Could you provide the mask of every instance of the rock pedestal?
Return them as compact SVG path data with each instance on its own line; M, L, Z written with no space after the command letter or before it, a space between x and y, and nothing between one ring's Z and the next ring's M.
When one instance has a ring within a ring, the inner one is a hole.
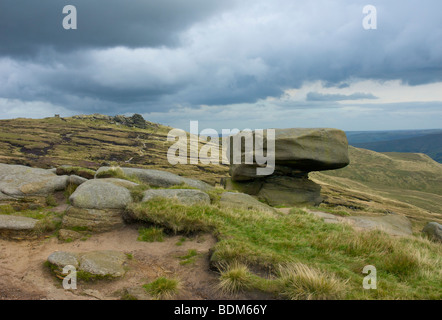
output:
M254 153L252 165L243 163L247 153L244 142L241 146L241 156L243 162L239 164L232 163L235 150L231 149L230 158L231 163L230 168L231 179L224 179L222 183L226 189L237 190L257 197L274 206L283 205L289 206L300 205L317 205L321 203L320 186L308 178L308 172L315 171L332 170L342 168L349 164L348 149L348 142L344 132L337 129L275 129L275 149L274 153L275 163L273 174L266 176L258 176L257 167L263 167L267 165L258 165ZM267 131L264 130L263 148L264 154L270 155L267 149ZM252 135L255 142L257 133L251 132L244 135ZM233 146L234 135L230 140L230 145Z

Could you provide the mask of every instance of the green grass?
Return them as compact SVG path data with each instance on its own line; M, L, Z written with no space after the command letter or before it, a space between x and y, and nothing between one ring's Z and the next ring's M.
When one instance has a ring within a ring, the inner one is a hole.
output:
M136 176L132 175L126 175L121 168L117 167L114 167L108 170L99 172L96 176L98 178L114 178L127 180L138 184L143 184Z
M57 168L57 174L64 175L75 175L86 178L87 179L93 179L95 174L95 171L87 168L76 166L63 167L65 166Z
M218 289L224 293L233 294L254 288L255 277L245 265L235 261L230 263L220 265L220 274L218 286Z
M53 207L57 206L57 202L54 196L55 195L48 195L45 200L47 206Z
M143 227L138 229L139 234L138 241L151 242L163 242L164 240L164 236L163 229L154 227L146 228Z
M160 277L150 283L143 285L143 287L146 291L149 294L153 297L157 299L169 299L177 294L181 286L179 279L172 279L165 277Z
M186 206L171 200L158 199L145 203L131 204L128 208L138 218L178 233L191 234L199 231L210 232L219 240L212 252L211 263L221 268L234 262L251 266L255 269L270 272L271 278L257 276L253 284L254 289L266 291L285 298L301 298L297 294L288 292L298 283L285 281L280 266L298 263L306 265L326 285L327 280L335 284L334 289L320 295L307 295L302 298L321 299L335 298L358 299L442 299L442 289L439 284L442 275L441 246L422 238L394 238L380 231L356 232L350 226L341 224L326 224L320 219L306 213L299 209L292 209L290 214L253 212L239 209L221 210L215 205L202 205ZM362 289L363 274L362 270L365 265L375 265L378 271L378 290L367 291ZM338 292L345 282L345 288Z
M180 261L180 265L186 265L195 263L195 260L198 255L199 255L196 249L189 249L186 255L181 256L177 257L182 261Z

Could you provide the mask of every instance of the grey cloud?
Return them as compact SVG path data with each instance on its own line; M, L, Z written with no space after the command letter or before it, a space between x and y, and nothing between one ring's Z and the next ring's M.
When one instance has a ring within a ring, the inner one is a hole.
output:
M377 97L370 93L354 93L350 95L336 94L325 94L314 92L309 92L307 95L307 101L339 101L352 100L373 99L377 99Z
M49 47L62 51L78 50L86 48L102 48L118 46L137 47L153 47L165 45L169 46L178 44L178 34L196 22L206 19L210 16L231 5L231 1L179 0L168 0L156 1L134 0L127 1L115 0L71 0L67 1L51 0L36 1L32 0L1 0L0 5L0 54L6 55L33 56L43 47ZM76 6L78 21L77 30L65 30L62 26L62 21L65 16L62 12L64 6L69 4Z
M133 112L148 114L152 112L167 112L179 104L197 109L201 105L227 105L235 103L251 103L267 97L277 97L287 89L300 87L305 81L322 80L326 87L347 88L352 81L360 79L375 79L380 81L398 79L413 85L442 81L441 11L442 4L439 0L407 1L371 1L378 9L378 30L362 30L362 7L368 3L364 0L306 1L285 0L266 1L252 0L234 1L181 0L153 1L99 1L71 0L65 3L55 0L36 1L24 0L1 0L0 5L0 72L0 98L47 102L81 112L98 112L111 114ZM343 96L320 95L312 93L304 105L313 109L322 106L333 108L335 104L328 102L375 97L357 95ZM69 3L78 6L78 31L62 30L62 6ZM298 109L303 106L289 103L279 105L288 110ZM249 110L243 110L245 121Z

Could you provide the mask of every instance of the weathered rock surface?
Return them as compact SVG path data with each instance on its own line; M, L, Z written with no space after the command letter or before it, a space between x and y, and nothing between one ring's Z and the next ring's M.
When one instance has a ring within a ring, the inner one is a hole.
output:
M74 253L67 252L61 251L57 251L53 253L47 259L49 263L61 270L66 266L71 265L78 269L79 266L79 261L78 263L79 258L78 254Z
M394 214L383 216L374 217L364 216L356 216L344 217L338 216L328 213L317 211L313 211L309 210L308 212L318 217L323 218L325 223L348 223L357 229L368 230L381 230L391 235L398 236L407 236L412 235L412 225L408 218L404 216Z
M331 170L345 167L349 164L348 147L348 142L344 131L333 129L322 128L316 129L291 128L289 129L275 129L275 165L280 167L283 171L294 169L300 172ZM234 181L240 181L258 178L256 174L256 164L247 165L245 164L231 164L231 176ZM267 152L266 130L264 130L264 153ZM242 144L241 156L245 156L245 146ZM256 139L257 135L254 131L250 133ZM231 137L230 141L232 146L234 137ZM234 155L232 151L230 158Z
M423 228L422 232L427 235L430 239L437 241L442 242L442 225L436 222L430 222Z
M123 276L126 272L124 265L127 259L127 257L124 253L120 252L107 250L108 251L96 251L85 253L80 256L80 270L84 271L88 273L96 276L107 277L119 277Z
M124 209L132 200L131 194L127 188L138 185L134 183L126 180L118 179L109 178L105 179L99 179L89 180L78 187L75 192L71 195L70 200L73 206L80 208L97 209Z
M144 192L144 196L142 200L144 202L148 201L155 198L169 198L176 199L182 203L187 205L191 205L199 203L206 204L210 204L210 197L205 193L199 190L193 189L151 189L153 190L148 190Z
M63 218L62 225L63 229L71 229L91 231L99 233L114 230L124 226L124 222L122 216L124 210L118 209L97 209L79 208L70 206L67 210Z
M75 240L79 239L83 237L83 234L79 232L71 230L65 229L60 229L58 233L58 239L64 241Z
M18 216L6 215L0 215L0 236L4 238L11 239L17 239L15 240L24 239L35 238L34 232L37 226L38 220L30 218Z
M59 176L45 169L33 168L20 165L14 165L0 164L0 192L7 196L18 197L38 195L43 196L51 194L57 191L64 190L68 181L68 176Z
M240 208L248 210L253 210L267 212L275 212L273 208L257 200L251 196L243 193L226 192L221 195L220 201L220 208Z
M84 253L74 253L59 251L53 253L48 257L48 261L51 265L56 267L54 271L57 273L61 272L65 266L70 265L74 266L79 271L87 272L93 279L94 277L101 278L116 278L124 276L126 272L125 265L127 261L127 257L124 253L110 250L106 250L104 251L95 251Z
M213 187L206 183L199 180L182 177L172 173L165 171L149 169L129 168L120 168L126 176L135 176L141 181L152 186L159 187L167 188L173 186L184 184L202 190L209 190L213 188ZM97 170L96 176L104 172L113 169L110 167L102 167Z
M71 184L79 186L80 185L87 181L88 181L88 179L75 175L70 175L68 179L68 183Z
M319 185L308 179L308 173L312 171L332 170L344 167L349 164L348 144L345 132L335 129L294 129L275 129L275 164L273 173L266 176L258 175L257 168L267 166L267 164L258 165L255 156L255 151L246 151L245 143L241 144L241 155L243 163L237 164L233 163L235 154L235 136L230 137L230 159L231 163L230 168L231 181L223 180L226 189L232 189L254 195L272 205L317 205L322 202ZM264 130L264 139L259 132L241 133L247 139L248 136L253 137L253 141L259 145L259 140L263 140L263 149L268 159L271 155L270 150L267 150L267 130ZM248 164L243 162L251 155L254 163Z
M308 205L317 205L322 202L322 198L320 194L321 186L310 180L306 173L297 177L272 175L268 178L249 181L237 181L235 182L228 179L225 179L224 187L228 190L237 190L241 192L256 196L272 206L284 205L285 206Z

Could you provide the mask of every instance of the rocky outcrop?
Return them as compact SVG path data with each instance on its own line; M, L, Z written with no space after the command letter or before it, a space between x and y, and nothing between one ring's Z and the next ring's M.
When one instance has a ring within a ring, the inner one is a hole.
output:
M271 213L275 212L273 208L257 200L251 196L243 193L226 192L221 195L220 201L220 208L239 208L247 210L252 210L266 212L271 212Z
M89 180L78 187L75 192L71 195L70 200L72 206L68 208L63 218L62 226L64 229L85 230L95 232L105 232L119 228L124 225L123 214L126 207L132 200L129 188L138 185L126 180L110 178L108 179L99 179Z
M0 236L3 238L16 240L36 238L34 233L38 224L38 220L30 218L18 216L6 215L0 215Z
M70 230L75 230L88 231L98 233L105 232L118 229L124 226L123 213L124 210L120 209L97 209L79 208L71 206L66 211L62 221L62 228Z
M151 186L158 187L166 188L179 185L185 185L202 190L209 190L213 188L212 186L199 180L182 177L172 173L165 171L149 169L130 168L126 168L122 167L124 168L120 168L125 175L130 177L131 176L138 178L142 182L147 184ZM110 167L102 167L97 170L96 177L102 175L107 172L114 169Z
M14 197L37 196L46 196L55 192L56 191L64 190L68 182L68 176L59 176L45 169L33 168L20 165L14 165L0 164L0 192L7 196Z
M126 273L125 265L127 261L127 257L124 253L115 251L106 250L104 251L95 251L84 253L74 253L59 251L53 253L47 258L48 263L52 266L52 270L58 275L62 273L64 267L70 265L76 268L77 272L82 271L81 276L86 280L102 279L103 278L109 279L121 277Z
M423 228L422 232L426 235L431 239L435 241L442 242L442 225L436 222L430 222Z
M148 190L144 192L144 196L142 200L144 202L146 202L156 198L160 198L175 199L182 203L186 205L201 204L210 204L210 197L205 193L199 190L191 189L151 189L153 190Z
M336 129L275 129L275 164L273 174L266 176L259 176L256 169L267 165L258 165L253 153L253 164L233 164L234 151L230 155L231 164L230 169L231 179L224 179L223 183L226 189L233 189L254 195L272 205L317 205L323 201L320 195L320 186L315 183L308 178L308 173L312 171L332 170L342 168L349 164L348 149L348 142L344 132ZM263 138L264 154L270 155L267 149L267 133L265 129ZM242 144L241 155L243 160L248 155L243 142ZM255 142L259 133L251 132L241 135L252 135ZM230 144L233 148L233 141L236 137L230 137Z

